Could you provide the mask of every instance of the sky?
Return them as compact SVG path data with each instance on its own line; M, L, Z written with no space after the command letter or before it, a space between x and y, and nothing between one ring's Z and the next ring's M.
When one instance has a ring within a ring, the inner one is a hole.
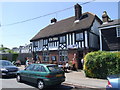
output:
M0 2L0 25L1 23L0 30L0 45L2 44L6 47L10 48L11 49L14 47L25 46L23 45L29 44L31 39L43 28L50 24L50 20L53 18L56 18L58 22L59 21L63 19L68 18L72 16L74 16L75 12L74 11L74 5L77 3L81 4L82 8L82 12L90 12L97 15L100 19L102 19L101 18L103 11L107 11L108 14L111 19L118 19L118 2L110 2L112 1L106 2L97 2L95 1L90 3L84 4L82 4L86 2L77 2L79 1L73 2L52 2L54 1L48 2L28 2L30 1L22 2L17 2L11 1L13 2L9 2L5 1L7 2ZM51 15L46 16L32 20L29 21L16 24L12 24L14 23L23 21L45 15L61 10L68 8L71 7L70 9L60 12L55 13ZM8 25L11 24L13 25Z

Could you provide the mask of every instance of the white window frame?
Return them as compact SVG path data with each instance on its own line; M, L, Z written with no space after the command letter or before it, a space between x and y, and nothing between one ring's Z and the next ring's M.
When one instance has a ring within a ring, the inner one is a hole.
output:
M116 27L117 38L118 37L120 37L120 26L118 27Z
M60 36L60 43L65 43L66 41L66 40L65 36Z
M62 50L64 51L59 51L59 61L62 62L67 62L68 60L68 51L64 50L66 51Z

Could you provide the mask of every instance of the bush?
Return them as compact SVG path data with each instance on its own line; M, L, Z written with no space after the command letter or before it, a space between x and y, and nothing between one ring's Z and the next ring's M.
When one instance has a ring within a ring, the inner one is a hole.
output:
M8 58L6 56L2 56L2 60L7 60Z
M18 54L13 54L12 59L12 61L16 61L16 60L18 56Z
M120 52L114 52L116 53L111 52L99 51L95 51L97 52L92 52L87 54L84 58L84 70L87 77L98 78L105 78L109 75L113 74L117 74L120 73L120 66L119 68L120 62Z

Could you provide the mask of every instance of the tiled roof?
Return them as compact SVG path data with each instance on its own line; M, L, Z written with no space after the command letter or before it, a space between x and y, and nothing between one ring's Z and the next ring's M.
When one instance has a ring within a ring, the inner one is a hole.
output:
M48 37L57 35L65 33L72 32L77 30L81 30L90 28L92 25L95 18L97 18L100 22L101 24L101 20L95 15L89 12L87 12L81 15L84 16L83 19L80 19L79 23L74 23L75 19L75 16L69 18L59 21L58 21L54 24L49 25L38 32L30 41L39 40L37 39Z
M120 19L114 19L116 20L112 20L106 23L101 25L99 28L111 26L116 25L120 25Z

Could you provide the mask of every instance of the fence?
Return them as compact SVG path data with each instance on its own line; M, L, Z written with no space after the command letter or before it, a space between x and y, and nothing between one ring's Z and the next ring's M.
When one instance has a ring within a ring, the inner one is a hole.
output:
M16 60L12 60L15 59L15 58L13 58L14 54L7 53L9 54L0 54L0 59L5 59L6 60L13 61L20 60L21 62L21 64L25 64L26 58L26 57L30 57L31 59L32 55L31 53L19 53L17 57L16 58Z

